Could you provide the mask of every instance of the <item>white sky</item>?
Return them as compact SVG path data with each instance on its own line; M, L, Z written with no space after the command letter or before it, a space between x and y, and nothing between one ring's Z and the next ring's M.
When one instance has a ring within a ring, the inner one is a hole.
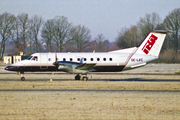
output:
M35 14L40 15L46 20L54 18L56 16L63 16L67 17L69 22L72 22L75 26L80 24L90 28L93 39L99 34L103 33L106 39L111 40L109 41L114 41L117 36L118 32L124 27L129 27L136 24L140 18L145 16L146 13L150 14L154 12L158 13L163 20L170 12L176 8L180 8L180 0L0 0L0 14L5 13L3 12L8 12L12 14L17 15L21 13L28 13L30 17Z

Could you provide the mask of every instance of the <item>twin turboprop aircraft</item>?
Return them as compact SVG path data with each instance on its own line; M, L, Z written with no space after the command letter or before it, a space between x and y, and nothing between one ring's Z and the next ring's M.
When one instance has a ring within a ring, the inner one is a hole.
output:
M142 43L139 47L135 47L119 50L107 52L77 53L35 53L33 54L25 60L12 64L6 67L5 70L14 71L20 72L21 76L21 80L25 81L24 72L34 72L39 71L43 72L50 71L63 71L68 73L72 73L76 74L75 79L76 80L80 80L81 78L85 81L88 80L87 73L92 72L117 72L131 69L143 66L147 64L147 63L156 59L158 59L159 54L163 44L166 34L171 31L159 30L155 30L149 33L149 34Z

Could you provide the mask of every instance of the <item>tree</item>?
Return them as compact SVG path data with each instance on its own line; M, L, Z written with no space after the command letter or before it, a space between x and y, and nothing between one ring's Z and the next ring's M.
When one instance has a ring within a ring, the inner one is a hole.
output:
M21 50L22 52L23 46L23 42L21 38L21 34L20 31L21 31L20 28L19 21L16 16L14 23L14 26L12 31L11 32L11 39L14 44L16 47L18 51L19 54L20 52Z
M163 22L163 24L165 28L165 29L174 31L174 33L168 34L167 39L168 37L168 42L170 45L169 47L174 49L177 54L178 52L178 50L180 37L179 32L180 34L180 8L176 9L175 9L166 16Z
M75 42L76 49L79 53L80 52L84 51L87 46L87 44L91 38L90 31L89 29L84 26L78 25L79 26L74 26L76 27L72 28L71 32L71 36L72 38Z
M58 16L53 19L53 25L54 23L53 27L52 31L53 29L53 35L52 33L53 37L53 40L56 42L57 48L58 51L61 52L66 44L68 42L73 39L70 38L70 31L72 27L71 23L69 23L67 18L63 16Z
M22 52L26 51L25 50L27 38L27 36L29 28L29 19L28 14L22 13L23 14L19 14L17 17L18 27L19 31L18 32L20 33L17 33L21 36L17 39L22 39L20 40L19 41L23 40L21 41L23 41L22 44Z
M99 52L102 52L103 50L103 43L105 40L105 38L103 34L101 34L97 35L97 37L95 39L95 40L98 44L98 48L97 48Z
M6 12L0 15L0 45L1 43L0 50L0 61L3 57L5 49L5 45L6 41L10 38L11 32L13 30L13 26L15 19L14 15L12 15L9 13Z
M41 35L45 43L46 43L47 49L48 52L52 52L52 47L53 33L53 29L54 25L53 27L54 24L52 19L48 20L44 23L44 24L42 28Z
M117 46L120 48L127 48L131 47L136 46L138 45L140 41L138 39L138 33L139 35L137 26L132 26L128 29L129 28L124 28L121 30L122 31L118 33L118 37L116 38Z
M137 25L140 32L140 36L141 34L140 39L143 40L149 33L150 32L155 29L158 29L160 24L161 24L161 20L160 16L156 13L151 13L153 14L146 14L144 18L140 18L140 19Z
M16 47L17 47L18 53L20 53L20 51L23 52L25 52L26 45L28 36L30 34L28 34L30 26L29 25L29 21L28 14L22 13L23 14L19 14L16 18L14 24L14 28L12 32L11 33L11 38Z
M38 47L39 49L38 44L38 36L40 29L44 22L42 17L40 17L36 15L34 15L30 20L30 28L29 33L30 31L29 36L31 36L29 40L30 40L30 43L32 39L35 43L36 47L36 52L38 52Z

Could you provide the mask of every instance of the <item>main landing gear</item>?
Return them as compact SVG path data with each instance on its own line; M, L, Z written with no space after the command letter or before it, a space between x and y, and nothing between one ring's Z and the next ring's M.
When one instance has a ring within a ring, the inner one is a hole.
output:
M24 72L20 72L21 77L21 81L25 81ZM82 79L83 81L87 81L88 79L87 74L86 74L84 75L83 75ZM75 80L80 80L81 79L81 75L79 74L78 74L75 76Z
M81 78L80 74L78 74L75 76L75 80L80 80ZM88 79L87 75L83 75L82 79L83 81L87 81Z

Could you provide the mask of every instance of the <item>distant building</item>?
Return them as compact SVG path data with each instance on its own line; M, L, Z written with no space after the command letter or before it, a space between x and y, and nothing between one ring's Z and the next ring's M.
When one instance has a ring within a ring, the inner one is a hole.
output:
M27 58L29 57L27 56L4 56L4 63L6 64L10 64L18 62Z

